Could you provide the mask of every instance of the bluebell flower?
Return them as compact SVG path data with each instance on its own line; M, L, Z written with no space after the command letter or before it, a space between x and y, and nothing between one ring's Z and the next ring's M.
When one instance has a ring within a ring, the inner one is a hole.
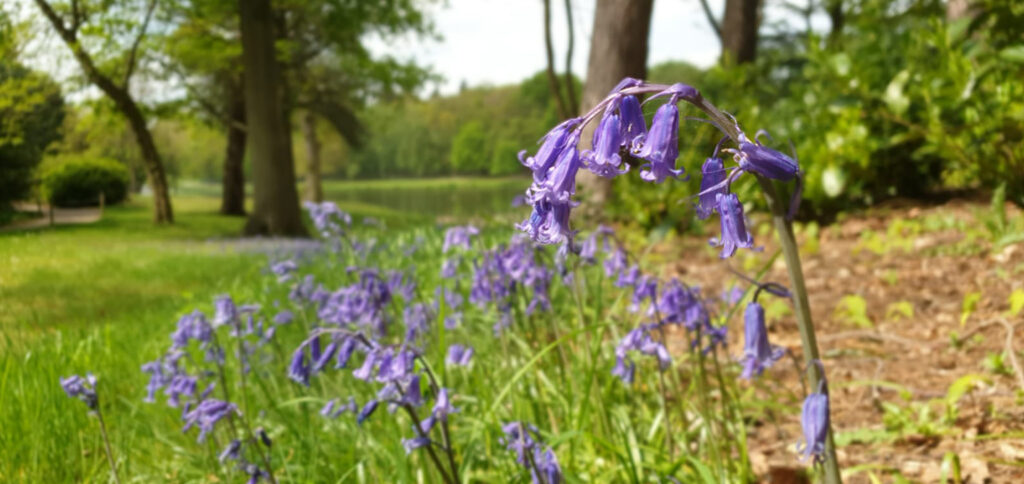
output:
M239 414L236 404L214 399L208 399L203 401L184 415L185 425L182 431L188 431L192 426L197 426L201 429L197 440L202 443L206 436L213 430L216 423L235 414Z
M457 275L457 271L459 262L458 259L452 258L447 259L443 260L441 269L440 276L447 279L453 278Z
M573 232L570 227L570 212L574 202L556 203L540 200L532 203L533 211L527 219L516 225L517 229L524 231L533 240L544 245L564 244L571 239Z
M744 171L754 173L772 179L783 181L789 181L798 176L800 172L798 163L788 156L780 152L762 145L755 135L755 142L750 142L741 131L738 143L738 150L734 150L734 157L740 168Z
M638 265L634 264L627 270L621 272L614 284L615 287L619 288L632 287L639 281L641 276Z
M581 157L576 147L580 135L574 134L567 141L567 145L555 163L542 179L536 179L531 185L527 194L531 201L535 204L540 201L544 201L554 204L569 204L576 187L575 179L579 169L582 165Z
M516 462L529 470L531 477L531 481L535 484L560 484L563 480L562 471L555 455L550 447L543 447L540 441L539 434L534 426L516 422L511 422L503 425L503 431L505 435L500 441L510 451L516 452Z
M649 162L641 167L640 177L647 182L661 183L668 177L676 178L685 171L674 167L678 156L678 109L673 101L660 106L653 118L650 131L639 140L641 144L640 148L635 154Z
M375 399L367 402L359 412L357 416L357 424L360 425L367 419L372 415L379 405L379 401Z
M626 173L629 168L629 164L623 164L619 152L622 142L619 115L606 113L597 128L593 136L593 149L585 150L581 155L582 162L586 168L596 175L608 178L613 178L618 175Z
M271 264L270 269L272 273L278 276L278 282L286 282L292 278L292 273L298 270L298 264L293 260L289 259Z
M340 236L344 234L343 224L346 227L351 225L351 216L347 213L339 209L335 203L328 201L318 203L307 201L302 204L308 211L316 229L320 232L323 237Z
M624 357L616 357L616 363L611 373L628 385L633 383L635 379L636 365L632 360Z
M569 143L570 135L581 120L577 117L560 123L542 138L542 145L534 156L524 158L527 152L526 150L521 151L518 156L521 163L533 172L535 180L541 180L547 177L547 172L556 161Z
M242 444L240 440L236 439L232 439L229 443L227 447L222 451L218 458L219 461L222 462L229 459L233 460L237 460L241 457L240 452Z
M744 313L745 327L745 340L744 353L742 359L743 365L742 378L749 379L753 376L762 374L765 368L772 366L774 362L781 358L785 352L782 348L770 345L768 338L763 306L756 302L752 302L747 305Z
M442 251L446 253L454 247L461 247L469 251L472 237L479 234L479 229L470 224L465 226L457 226L449 228L446 232L442 248Z
M293 380L304 385L308 386L311 373L311 366L307 357L304 345L296 349L292 356L288 371L288 377Z
M431 444L430 438L424 437L415 437L408 439L402 439L402 444L404 448L407 455L411 453L414 450Z
M801 421L804 437L803 447L797 450L803 453L802 461L810 457L816 462L823 462L825 458L826 441L830 424L830 416L829 399L826 382L822 380L817 392L808 395L802 407Z
M715 156L706 159L702 167L702 175L696 210L698 218L702 219L706 219L716 210L718 194L728 194L728 188L727 183L728 173L724 167L723 160Z
M628 261L625 251L618 247L605 261L604 264L605 276L610 277L619 273L627 267Z
M432 410L432 415L439 420L447 420L447 416L452 413L456 413L457 409L451 405L449 397L448 389L444 388L441 388L438 393L434 406Z
M753 238L746 228L742 205L734 193L717 194L716 203L720 215L721 229L721 237L716 244L722 246L721 258L727 258L732 256L738 248L753 248Z
M646 124L639 100L634 96L623 96L619 105L619 110L621 117L620 125L621 133L620 138L622 143L622 147L629 149L633 146L635 140L646 135L647 131Z
M212 323L214 327L218 327L228 323L232 323L235 322L238 316L238 309L232 299L229 295L223 295L216 297L214 302L215 308L215 314Z
M73 375L67 378L59 377L59 382L68 397L78 399L85 403L90 410L96 410L98 407L98 396L95 390L97 379L91 373L87 373L84 378L78 375Z
M457 344L454 344L449 346L446 359L446 362L451 365L462 366L467 366L472 358L474 353L473 347L469 346L465 346Z

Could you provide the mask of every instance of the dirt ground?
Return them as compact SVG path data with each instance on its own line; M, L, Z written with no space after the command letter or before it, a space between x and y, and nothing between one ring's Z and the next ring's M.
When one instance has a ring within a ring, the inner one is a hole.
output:
M798 231L810 301L831 392L832 422L840 441L839 460L849 476L845 482L870 482L869 472L884 482L942 482L944 458L956 454L964 482L1024 483L1024 374L1013 366L1024 358L1024 313L1011 317L1009 299L1013 290L1024 290L1024 242L996 247L984 226L993 219L989 204L959 200L929 207L895 201L820 229L816 249L808 231ZM785 347L794 358L783 358L756 383L760 394L797 408L797 415L779 415L754 423L750 445L752 463L765 482L804 482L793 471L801 468L794 446L801 439L798 410L804 394L799 382L802 351L793 313L767 306L771 343ZM731 277L726 266L706 250L695 250L704 240L688 240L655 249L658 255L677 261L673 270L687 283L703 285L706 294L719 294L721 281ZM742 351L742 317L730 321L730 355ZM790 285L781 256L763 280ZM772 236L754 234L768 255L778 250ZM967 294L979 293L976 304L961 324ZM859 296L864 310L843 311L851 296ZM947 405L951 388L965 392L954 406ZM1007 218L1013 222L1024 214L1007 204ZM1002 354L1002 365L990 364ZM734 259L733 266L739 269L743 261ZM1011 345L1015 359L1005 350Z

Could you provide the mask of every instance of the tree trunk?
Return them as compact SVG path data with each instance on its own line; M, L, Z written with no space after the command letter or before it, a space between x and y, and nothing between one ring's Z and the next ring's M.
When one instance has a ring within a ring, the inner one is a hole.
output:
M244 167L244 158L247 138L246 131L245 98L242 86L235 84L230 87L230 101L226 152L224 166L222 182L222 201L220 214L245 216Z
M321 146L317 136L316 127L316 119L312 112L307 111L303 117L303 131L307 150L308 160L306 179L306 191L305 195L307 200L319 203L323 201L322 185L321 180Z
M829 0L826 5L831 25L828 41L830 46L837 46L841 38L842 31L845 24L845 15L843 7L843 0Z
M71 27L66 26L60 15L45 0L35 0L35 2L73 54L89 80L114 102L117 108L127 120L135 136L147 173L147 178L153 193L154 203L154 222L159 223L173 223L173 212L164 168L151 133L147 126L146 119L130 94L127 87L134 60L134 51L122 86L117 84L109 77L98 70L92 58L81 45L77 38L78 25L74 22ZM73 13L77 14L76 4L72 1Z
M644 78L646 74L648 43L653 0L598 0L595 13L587 73L582 95L582 110L588 110L603 99L614 86L625 77ZM588 171L581 170L578 180L585 195L584 204L585 214L598 214L611 195L611 180L594 175ZM591 123L583 135L583 140L590 140L596 123ZM586 141L580 144L590 144ZM580 146L584 149L590 146Z
M724 17L722 24L722 56L728 62L738 64L753 62L756 57L757 39L759 23L758 18L759 0L726 0Z
M282 235L307 236L300 210L296 185L290 132L284 118L282 85L280 70L275 54L274 20L269 0L238 0L242 38L244 75L249 151L252 159L254 195L254 209L244 229L247 235Z
M544 14L544 31L545 37L546 67L546 71L549 82L549 87L552 96L555 100L559 117L564 119L569 117L573 114L570 110L562 94L557 75L555 71L554 62L553 44L551 34L551 23L550 0L543 0Z
M165 171L153 138L147 126L146 120L143 114L126 90L118 88L111 83L105 88L106 83L95 82L115 103L118 108L127 119L136 138L147 173L147 179L153 194L154 208L154 222L159 223L173 223L173 213Z

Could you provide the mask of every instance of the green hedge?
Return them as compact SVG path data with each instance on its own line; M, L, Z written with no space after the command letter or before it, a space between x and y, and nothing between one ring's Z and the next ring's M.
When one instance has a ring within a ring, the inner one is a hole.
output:
M42 177L43 191L51 202L58 206L83 206L98 205L100 192L104 193L105 203L115 204L124 200L127 194L129 176L126 168L116 161L105 158L81 157L72 157L63 159L46 171Z

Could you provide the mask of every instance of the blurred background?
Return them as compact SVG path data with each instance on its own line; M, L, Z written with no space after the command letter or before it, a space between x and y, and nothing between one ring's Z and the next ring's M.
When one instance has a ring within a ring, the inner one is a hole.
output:
M749 131L766 129L783 149L791 141L808 179L801 218L828 222L841 212L900 197L925 201L958 195L986 196L998 188L1006 199L1020 204L1024 195L1024 86L1024 5L1006 0L769 0L507 1L269 2L265 29L254 23L250 37L263 51L243 45L244 23L234 3L216 0L73 2L17 0L0 9L0 221L6 224L42 215L46 206L96 206L103 191L108 205L140 196L156 198L155 219L168 220L165 209L178 197L219 198L220 213L249 216L248 233L299 233L254 222L266 210L281 210L296 218L296 202L280 198L326 199L398 216L485 217L509 208L509 200L526 186L516 153L537 148L537 140L560 120L582 113L624 76L693 84L720 107L735 114ZM614 186L585 186L581 196L607 208L602 215L648 228L687 229L693 208L679 201L696 192L693 182L668 183L640 191L637 177L620 177ZM680 163L693 173L718 139L713 128L692 122L682 125ZM252 74L274 82L251 87L257 99L278 99L268 113L246 111L246 78ZM245 52L274 59L273 76L251 72ZM259 166L272 166L289 176L261 176ZM267 201L246 209L244 194ZM296 185L296 192L275 189L274 184Z

